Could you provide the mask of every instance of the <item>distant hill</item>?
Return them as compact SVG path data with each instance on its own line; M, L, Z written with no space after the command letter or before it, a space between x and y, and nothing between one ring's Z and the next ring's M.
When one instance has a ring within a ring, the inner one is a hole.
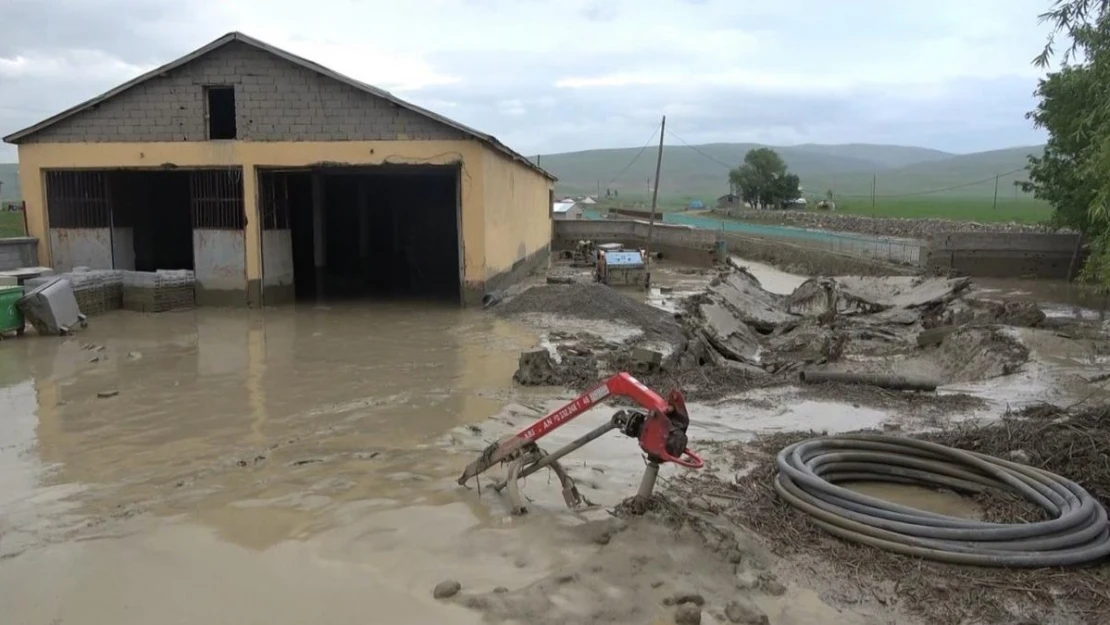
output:
M18 173L18 164L12 163L0 163L0 200L7 201L13 201L22 199Z
M1000 173L999 193L1013 198L1015 180L1025 180L1024 171L1006 174L1024 168L1028 154L1042 151L1042 145L959 155L919 147L860 144L828 145L771 146L783 157L791 171L799 175L806 195L813 197L823 196L830 189L838 196L870 196L873 176L877 181L877 195L903 195L937 191L937 197L988 197L994 194L994 176ZM602 195L607 187L618 190L623 197L637 198L649 195L657 151L650 146L633 162L639 148L594 150L540 156L540 164L558 177L557 194L597 193L599 181ZM660 194L671 199L696 197L707 200L727 192L728 167L737 165L755 144L707 144L696 146L665 146Z

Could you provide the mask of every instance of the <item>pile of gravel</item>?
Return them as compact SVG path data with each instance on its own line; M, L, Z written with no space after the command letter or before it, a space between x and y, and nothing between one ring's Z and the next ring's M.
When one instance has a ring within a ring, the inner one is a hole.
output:
M673 315L645 303L636 301L614 289L605 285L580 283L565 285L545 285L533 287L492 309L499 316L508 316L531 313L542 313L591 320L599 320L623 324L640 329L648 339L661 340L673 345L685 345L685 333L680 323L676 321Z

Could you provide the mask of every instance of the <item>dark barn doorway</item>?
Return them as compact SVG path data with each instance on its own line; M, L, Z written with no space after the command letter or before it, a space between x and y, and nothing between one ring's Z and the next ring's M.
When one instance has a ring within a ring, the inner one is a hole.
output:
M409 297L460 302L461 263L459 227L459 168L455 166L417 166L385 165L355 168L329 168L290 170L262 170L259 175L263 223L264 288L276 292L284 287L279 277L265 272L282 273L290 266L296 299L363 297ZM266 248L279 247L288 239L288 250ZM279 231L289 229L287 238Z

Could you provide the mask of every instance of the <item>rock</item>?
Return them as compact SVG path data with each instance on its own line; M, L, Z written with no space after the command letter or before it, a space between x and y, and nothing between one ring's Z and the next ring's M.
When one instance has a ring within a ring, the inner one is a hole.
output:
M142 354L137 351L132 351L127 354L127 358L130 360L138 360L142 358Z
M1021 449L1015 449L1008 452L1009 459L1015 462L1023 464L1028 464L1032 461L1029 453Z
M119 395L119 390L107 390L105 391L101 391L97 393L97 398L109 398L114 397Z
M773 576L769 574L760 575L759 582L759 588L764 592L773 596L781 596L786 593L787 588Z
M461 583L455 580L446 580L436 585L433 591L433 595L435 599L445 599L453 597L461 591Z
M611 535L607 532L596 535L593 539L593 543L600 545L607 545L611 540Z
M747 570L737 572L736 579L736 587L740 590L751 590L760 586L760 580L758 576L754 571Z
M747 601L734 600L727 603L725 610L725 615L731 623L743 625L769 625L769 617L753 604Z
M702 620L701 609L698 605L687 603L679 605L675 610L674 615L674 620L676 625L700 625Z
M664 605L681 605L689 603L699 606L699 607L705 605L705 600L703 596L695 592L678 592L671 596L664 599Z
M664 581L662 580L656 580L651 583L651 587L654 588L658 588L664 585Z
M518 362L518 370L514 373L513 380L520 384L530 386L555 386L562 383L562 379L555 367L555 363L550 353L545 348L537 348L521 352Z
M503 586L499 586L493 589L493 593L497 594L501 594L508 593L509 589Z
M728 562L732 564L740 564L743 560L743 553L738 550L730 553L728 558Z
M573 574L564 574L556 577L556 582L560 584L564 584L573 582L577 580L577 575Z

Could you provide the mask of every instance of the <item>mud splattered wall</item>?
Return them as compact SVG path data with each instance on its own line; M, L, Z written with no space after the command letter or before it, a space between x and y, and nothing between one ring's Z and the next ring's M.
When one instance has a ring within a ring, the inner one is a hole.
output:
M244 229L246 222L243 197L243 170L237 169L194 170L190 177L190 197L193 222L193 249L198 305L245 305L247 301L246 246Z
M45 176L47 208L50 222L50 246L53 251L54 268L61 273L79 266L85 266L95 269L109 269L113 267L113 258L108 176L105 172L85 171L48 171Z

